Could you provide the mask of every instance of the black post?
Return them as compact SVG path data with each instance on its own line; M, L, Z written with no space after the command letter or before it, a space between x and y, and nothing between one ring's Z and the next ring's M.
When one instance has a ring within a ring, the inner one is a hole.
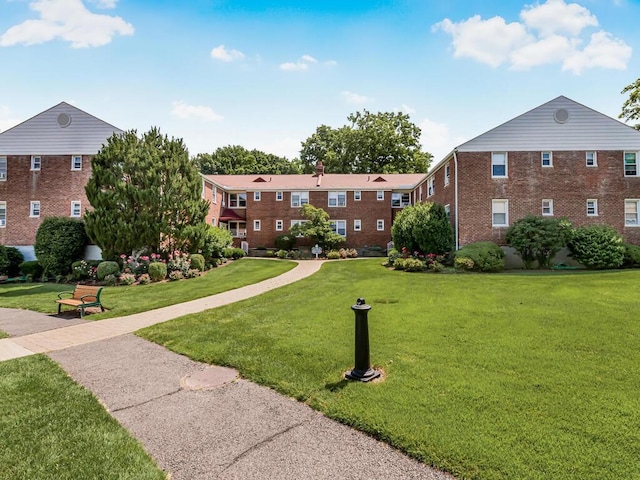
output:
M381 373L371 368L370 363L369 335L368 332L368 312L372 306L366 304L364 298L359 298L356 304L351 307L355 314L355 368L345 374L345 378L358 381L367 382L379 377Z

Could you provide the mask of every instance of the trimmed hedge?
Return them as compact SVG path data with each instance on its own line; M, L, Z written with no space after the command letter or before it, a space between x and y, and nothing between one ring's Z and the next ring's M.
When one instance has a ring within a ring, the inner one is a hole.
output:
M224 257L227 258L231 258L235 260L242 258L246 255L243 249L239 248L226 248L224 251Z
M621 235L612 227L605 225L596 224L577 228L574 231L568 246L572 257L581 264L590 269L606 269L619 268L623 263L625 255L625 246Z
M467 258L473 260L473 266L471 270L483 272L495 272L504 269L504 261L505 253L498 245L492 242L476 242L464 246L455 253L455 258Z
M623 266L627 268L635 268L640 267L640 246L626 243L625 246L625 251L623 263Z
M105 281L107 276L112 275L117 277L120 273L120 268L118 263L114 261L102 261L97 268L97 279L100 281Z
M34 247L36 258L44 270L44 275L63 275L70 272L72 263L83 255L87 239L84 223L79 220L63 217L49 217L44 219L38 228Z
M148 273L152 281L156 282L161 281L165 279L167 275L167 264L160 262L153 262L149 264Z
M275 237L275 246L280 250L285 250L287 251L292 250L296 243L297 239L295 235L289 233L281 234Z
M190 258L191 264L191 268L197 270L201 272L205 270L205 260L203 255L199 254L191 254Z
M32 278L39 278L42 276L43 270L42 266L35 260L31 261L27 261L23 262L19 265L20 273L23 275L31 275Z

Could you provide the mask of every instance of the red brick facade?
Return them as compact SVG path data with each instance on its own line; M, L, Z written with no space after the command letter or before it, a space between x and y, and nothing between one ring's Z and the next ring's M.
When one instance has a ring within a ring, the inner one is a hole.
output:
M31 171L32 157L26 155L14 156L8 155L7 160L7 172L6 179L0 182L0 202L6 202L6 226L0 229L0 244L16 246L30 246L34 244L36 232L43 218L53 216L71 216L71 202L81 201L81 216L89 205L84 189L91 172L90 156L82 155L82 169L72 170L72 155L51 156L41 155L41 170ZM32 201L40 201L40 215L36 217L29 216Z

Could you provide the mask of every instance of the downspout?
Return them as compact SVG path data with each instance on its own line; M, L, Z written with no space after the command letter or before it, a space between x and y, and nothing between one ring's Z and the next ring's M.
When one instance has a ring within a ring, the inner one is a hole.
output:
M456 252L459 248L459 226L458 228L459 220L458 197L458 168L457 153L457 149L453 150L455 180L454 185L454 200L455 220L454 224L455 246Z

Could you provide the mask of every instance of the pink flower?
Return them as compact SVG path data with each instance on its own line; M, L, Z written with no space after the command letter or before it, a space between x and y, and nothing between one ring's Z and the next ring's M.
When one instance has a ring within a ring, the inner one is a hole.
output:
M149 261L149 257L147 256L142 256L139 258L143 261Z
M121 259L125 259L126 258L126 254L121 254L120 257Z

